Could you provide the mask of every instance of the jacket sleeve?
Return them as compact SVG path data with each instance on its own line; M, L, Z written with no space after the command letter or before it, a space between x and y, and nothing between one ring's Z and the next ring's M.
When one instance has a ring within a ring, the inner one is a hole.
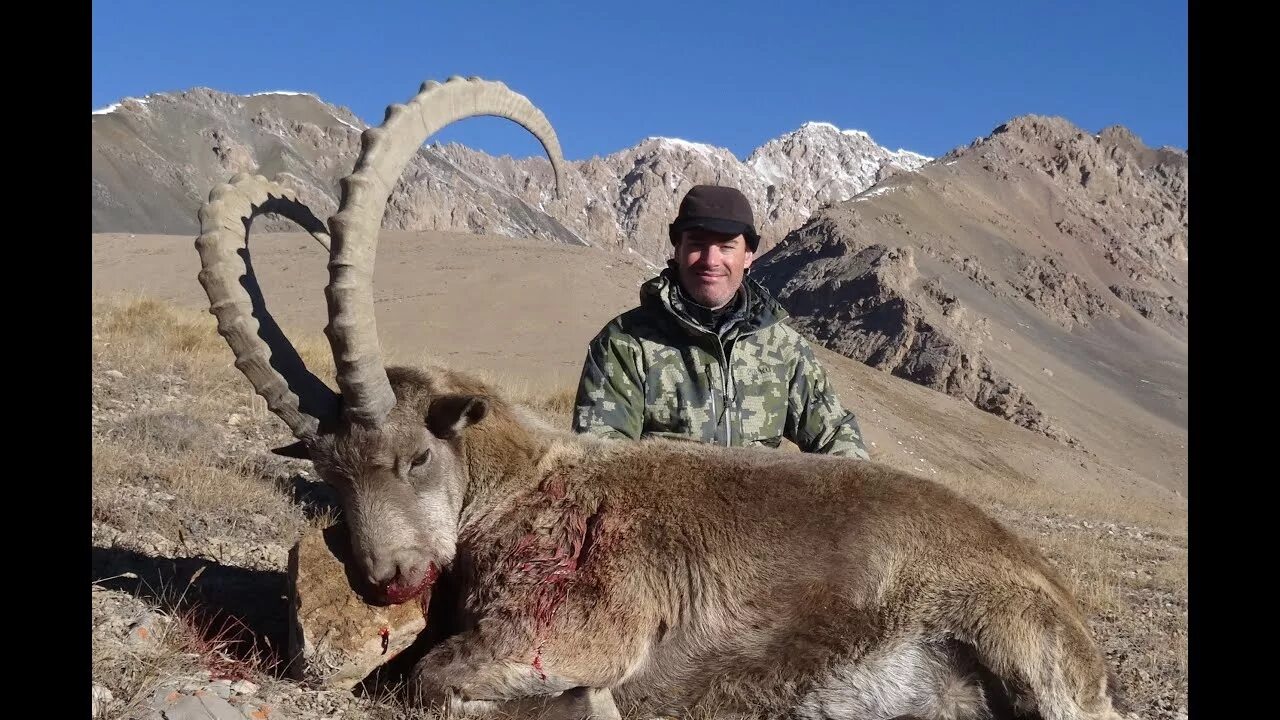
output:
M574 432L592 434L615 439L639 439L643 429L644 391L638 366L639 349L634 340L624 333L616 323L610 323L589 344L576 394L572 428Z
M807 342L799 337L797 366L789 391L789 405L785 433L803 452L822 453L867 460L870 459L855 415L843 408L834 390L829 384L825 370L818 362Z

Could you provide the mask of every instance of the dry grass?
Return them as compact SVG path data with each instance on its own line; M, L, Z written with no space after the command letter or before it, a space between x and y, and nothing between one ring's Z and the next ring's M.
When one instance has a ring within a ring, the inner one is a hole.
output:
M333 521L333 507L298 490L322 494L322 488L298 479L301 465L266 455L263 450L292 440L231 364L232 356L209 314L182 309L145 298L116 297L96 300L93 319L95 427L93 441L93 520L128 535L159 535L180 553L193 554L195 535L230 537L286 547L308 526L324 527ZM1084 604L1135 708L1152 718L1186 705L1186 634L1187 564L1185 523L1146 515L1142 507L1096 491L1071 495L1034 483L1014 483L958 472L936 478L991 510L1000 520L1037 544L1061 571ZM192 624L191 613L174 606L178 630L147 657L99 655L95 644L94 678L112 688L119 698L141 699L163 679L208 666L210 653L218 653L218 633ZM480 373L482 378L539 411L553 424L568 428L575 389L536 387L519 378ZM289 333L311 370L332 384L333 367L327 342L321 337ZM430 718L389 701L379 706L366 704L350 708L347 718Z
M226 535L235 536L249 531L250 518L260 514L274 519L281 539L294 534L307 524L302 508L293 506L272 484L255 478L247 463L228 466L212 455L181 454L169 455L140 446L108 440L94 440L93 449L94 519L109 523L120 530L155 530L175 540L184 518L201 517L218 525ZM136 498L143 493L173 496L167 503L138 504Z
M1037 543L1045 556L1057 567L1091 619L1097 637L1118 677L1124 697L1147 717L1154 712L1173 713L1187 704L1187 553L1185 545L1163 537L1139 532L1083 520L1040 532Z
M93 439L95 516L107 521L122 519L110 511L111 490L133 485L174 495L180 504L170 515L224 513L231 522L262 513L276 521L289 520L279 534L283 539L304 526L303 508L293 506L271 481L284 465L262 457L261 452L239 453L227 450L250 444L251 439L289 440L287 432L231 364L231 353L217 331L213 316L173 307L150 299L117 298L95 302L93 327L95 364L94 402L103 417ZM318 348L311 343L312 365L324 371Z
M928 477L987 507L996 507L1021 514L1087 518L1091 521L1143 526L1171 536L1186 538L1187 522L1185 513L1172 513L1168 505L1155 505L1143 496L1125 495L1109 490L1105 483L1097 485L1083 483L1068 490L1029 477L1009 467L999 467L988 473L977 472L972 465L963 462L951 463L940 460L937 464L940 473ZM950 428L931 429L925 418L917 418L923 433L946 437ZM895 461L892 457L881 460L905 470L911 471L910 464ZM994 446L985 452L993 459L999 456L1001 449ZM944 449L930 454L945 455Z
M199 576L197 572L181 587L174 585L153 586L144 582L147 600L136 598L132 605L142 610L141 621L130 627L127 642L113 642L107 638L95 637L92 654L94 680L111 688L117 701L106 708L102 718L133 718L159 692L167 692L178 684L199 679L266 682L276 673L279 657L257 643L252 629L214 608L205 607L191 600L190 589Z
M216 329L216 320L211 314L180 307L145 296L115 295L95 298L92 309L95 357L109 356L114 362L125 366L152 369L167 367L182 371L188 380L201 381L206 390L228 390L246 397L249 393L241 375L231 367L232 353ZM330 349L325 338L292 332L289 336L310 370L321 377L331 381L334 370Z
M116 700L101 717L107 720L133 717L136 712L161 686L177 677L188 676L198 671L198 663L184 652L185 645L176 632L156 633L147 650L128 650L124 645L95 641L91 655L94 681L111 688Z

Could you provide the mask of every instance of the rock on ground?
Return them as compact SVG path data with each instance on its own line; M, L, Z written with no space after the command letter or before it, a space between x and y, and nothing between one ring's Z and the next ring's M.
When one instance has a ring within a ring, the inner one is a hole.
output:
M291 675L309 685L334 689L351 689L411 645L426 627L425 606L413 600L399 605L381 606L368 603L355 592L347 573L346 558L347 537L345 527L339 524L324 530L311 530L304 535L289 553Z

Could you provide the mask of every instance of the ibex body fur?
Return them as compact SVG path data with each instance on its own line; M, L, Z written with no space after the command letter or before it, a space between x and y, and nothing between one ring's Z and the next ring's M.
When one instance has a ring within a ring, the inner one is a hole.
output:
M384 126L365 131L362 155L344 185L341 210L325 227L276 184L245 174L214 190L201 213L201 279L238 366L299 440L287 452L309 459L340 495L355 560L370 586L392 603L428 594L439 571L448 570L458 590L459 632L428 652L413 670L410 698L473 712L509 708L559 694L559 707L616 716L615 703L648 714L679 715L698 707L733 715L808 718L984 718L1021 710L1051 720L1116 718L1105 665L1075 600L1040 555L964 499L934 483L878 464L838 458L665 441L617 442L558 431L474 379L453 370L383 367L374 324L371 281L377 236L388 195L410 157L429 135L453 120L484 113L512 118L539 137L562 184L562 160L552 127L531 103L497 83L456 78L443 85L428 83L409 105L390 107ZM243 250L251 218L265 211L290 216L330 246L329 327L341 395L310 374L267 314Z

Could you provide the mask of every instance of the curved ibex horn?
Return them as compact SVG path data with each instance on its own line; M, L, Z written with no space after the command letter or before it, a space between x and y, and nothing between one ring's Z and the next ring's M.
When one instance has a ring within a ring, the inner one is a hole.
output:
M325 245L329 241L322 222L288 190L263 177L239 173L228 182L212 189L207 202L199 210L201 233L195 242L203 266L197 277L208 295L211 313L217 317L219 334L227 341L236 358L234 365L244 373L257 393L266 400L268 408L287 424L295 437L308 440L337 417L338 397L324 382L310 373L290 342L267 311L247 250L248 229L256 215L273 212L295 221Z
M406 104L389 106L382 126L366 129L362 135L362 151L352 174L342 180L342 199L338 213L329 220L331 233L330 282L326 289L330 321L325 330L332 347L345 411L351 420L368 425L381 424L396 402L383 365L376 328L372 284L378 235L388 198L410 160L429 136L455 121L474 116L489 115L507 118L520 124L538 138L553 164L558 196L564 187L563 160L556 135L547 119L527 98L508 89L503 83L454 76L446 83L424 82L418 95Z

